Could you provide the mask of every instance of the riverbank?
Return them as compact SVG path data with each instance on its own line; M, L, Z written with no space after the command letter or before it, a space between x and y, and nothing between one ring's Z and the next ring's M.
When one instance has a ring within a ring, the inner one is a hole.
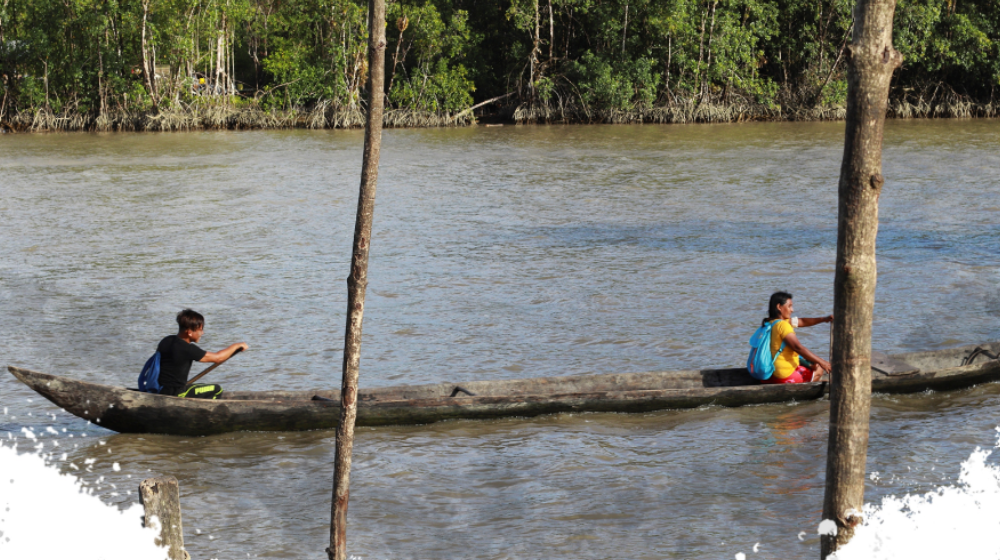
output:
M181 105L161 110L114 109L98 113L92 113L69 110L57 113L44 108L33 111L25 111L0 119L0 132L46 132L69 131L118 132L168 132L198 130L215 130L286 129L301 128L312 129L363 128L366 114L359 108L334 107L327 103L321 103L309 108L265 109L252 105L220 104ZM387 110L384 116L384 126L392 128L420 128L470 125L474 122L471 112L451 114L404 110Z
M513 113L513 121L519 124L540 123L635 124L730 123L752 121L838 121L846 119L846 105L821 106L769 105L746 103L719 104L707 103L691 103L624 110L607 109L593 110L577 105L565 105L520 106ZM887 114L888 118L990 118L1000 116L1000 103L986 102L956 101L932 103L923 102L913 103L905 101L890 102Z
M183 105L162 110L113 109L98 114L69 110L58 113L45 109L26 111L0 118L0 132L48 132L71 131L114 132L168 132L200 130L337 129L363 128L366 114L360 107L343 108L324 102L314 106L276 110L244 105L224 104ZM653 124L726 123L757 121L838 121L846 118L846 107L842 105L819 106L771 105L738 102L726 104L714 103L688 103L621 109L595 109L575 103L542 103L493 108L474 113L468 110L455 113L418 111L402 109L385 111L383 126L387 128L425 128L470 126L478 123L505 124ZM1000 116L1000 103L956 100L934 102L897 100L890 101L887 117L895 119L926 118L994 118Z

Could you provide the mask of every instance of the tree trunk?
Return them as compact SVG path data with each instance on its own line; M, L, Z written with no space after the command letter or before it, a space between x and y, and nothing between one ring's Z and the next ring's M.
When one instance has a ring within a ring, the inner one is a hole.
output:
M235 49L236 41L235 37L237 24L233 26L228 26L227 42L229 51L227 56L229 64L227 72L227 86L229 95L235 95L237 91L237 88L235 80ZM229 3L227 0L227 8L229 7ZM227 102L232 102L230 98Z
M223 13L221 25L216 41L216 48L213 95L220 95L224 93L225 83L225 72L226 64L225 60L226 56L225 42L226 30L226 15Z
M706 49L707 51L707 60L705 70L705 79L702 80L702 97L699 102L699 106L703 102L708 95L710 84L707 80L710 79L709 72L712 65L712 47L714 36L714 27L716 19L716 13L718 2L718 0L715 0L711 7L711 18L708 41Z
M847 45L847 40L853 32L855 22L854 24L853 18L851 24L841 43L838 55L833 63L827 76L814 96L812 104L817 106L822 98L822 94L825 88L828 84L837 68L842 58Z
M534 87L536 79L535 75L538 64L538 56L540 52L540 17L539 0L534 0L534 22L533 47L530 58L530 68L529 89L532 102L534 102L535 94L535 89Z
M104 115L106 112L105 97L103 79L104 72L103 59L103 49L98 40L98 49L97 47L99 63L98 82L99 106L99 116ZM0 119L2 119L3 112L3 108L0 106ZM107 32L105 32L105 40L107 40ZM0 40L2 40L2 35L0 35Z
M404 31L408 28L408 19L405 15L397 19L396 26L399 32L399 35L394 53L392 69L390 76L387 92L391 93L393 85L397 67L399 63L399 58L400 50L403 40Z
M698 61L695 69L696 77L698 81L696 89L697 89L699 97L699 106L701 102L701 99L703 72L702 64L704 59L704 43L706 24L708 19L708 15L710 7L706 1L705 7L705 11L702 15L701 20L701 24L699 34L699 48Z
M143 62L143 72L147 85L154 109L158 111L158 101L156 89L155 78L153 75L153 68L149 58L147 39L147 25L149 6L149 0L144 0L142 4L143 11L141 33L141 47Z
M669 95L670 89L670 67L672 63L672 35L668 35L668 55L665 70L665 89Z
M549 64L551 65L553 60L554 36L554 15L553 11L552 0L548 0L549 24Z
M628 21L629 3L626 1L624 14L623 31L622 43L621 50L623 58L625 54L626 41L627 37Z
M386 0L369 0L369 73L369 101L358 206L352 253L351 271L347 279L348 291L348 302L341 396L341 412L337 431L334 482L331 518L330 546L327 551L330 560L346 560L346 534L350 468L357 408L357 396L363 316L371 235L381 142L384 101L385 24Z
M44 68L44 77L45 99L45 106L46 110L51 112L51 109L49 95L48 65L48 64L48 58L43 62Z
M4 93L2 101L0 101L0 123L2 123L5 112L9 86L8 85L8 79L6 75L0 75L0 87L2 87ZM4 20L0 18L0 44L6 44L4 29ZM7 1L5 0L0 6L0 7L7 8Z
M881 152L889 86L893 72L902 63L902 56L892 47L892 29L895 0L859 0L854 10L855 24L852 43L848 48L848 95L845 147L839 184L838 235L834 295L834 310L830 425L823 518L836 522L837 534L821 537L821 557L825 558L848 542L860 522L864 496L864 479L868 440L871 381L871 330L876 280L875 244L878 225L878 201L884 180L881 174Z

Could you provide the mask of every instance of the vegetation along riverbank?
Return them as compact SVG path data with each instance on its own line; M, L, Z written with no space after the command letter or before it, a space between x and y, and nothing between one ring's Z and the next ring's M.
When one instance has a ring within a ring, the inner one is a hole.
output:
M388 6L384 122L387 127L466 125L478 119L512 122L728 122L746 120L844 119L846 92L845 57L850 56L851 3L845 0L430 0L400 0ZM0 130L182 130L202 128L360 127L364 122L367 75L367 7L361 0L122 0L114 3L85 0L0 0ZM894 43L905 59L892 78L889 117L994 117L1000 108L994 94L1000 83L1000 5L990 1L901 0L896 8Z

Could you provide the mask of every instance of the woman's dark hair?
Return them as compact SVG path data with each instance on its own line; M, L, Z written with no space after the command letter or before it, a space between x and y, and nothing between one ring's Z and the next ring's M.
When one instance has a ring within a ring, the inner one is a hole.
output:
M179 326L179 331L183 332L188 330L192 331L196 331L204 327L204 317L199 313L190 309L185 309L178 314L176 319Z
M780 317L780 313L777 306L786 304L788 300L794 299L791 293L780 291L772 294L769 301L768 308L768 317L762 321L762 326L769 321L776 319Z

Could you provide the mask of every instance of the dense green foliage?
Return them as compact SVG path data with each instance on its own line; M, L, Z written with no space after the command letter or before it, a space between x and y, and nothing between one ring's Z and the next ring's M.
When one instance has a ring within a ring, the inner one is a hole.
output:
M846 98L842 54L852 23L850 0L399 0L390 2L386 73L388 107L451 114L487 99L514 92L501 102L508 105L571 105L592 110L630 110L660 106L741 103L767 107L837 106ZM3 85L0 115L39 110L96 114L111 110L154 111L173 106L218 102L267 108L327 106L354 109L363 103L366 78L367 4L359 0L0 0L0 76ZM991 101L1000 76L1000 4L994 0L898 0L895 43L906 59L893 81L893 98L915 104L944 100Z

